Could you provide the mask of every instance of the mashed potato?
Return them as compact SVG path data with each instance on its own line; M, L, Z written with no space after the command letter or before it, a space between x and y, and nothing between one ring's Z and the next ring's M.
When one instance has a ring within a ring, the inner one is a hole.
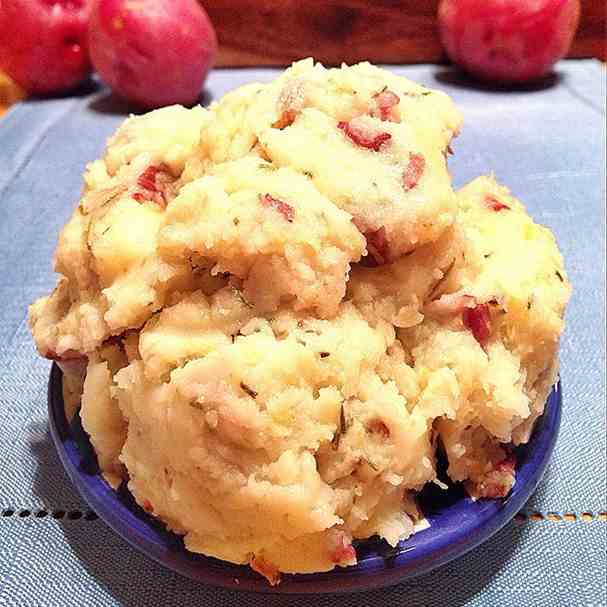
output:
M207 109L171 107L128 119L110 140L103 159L88 165L82 199L60 237L54 267L62 275L54 292L30 306L30 325L40 353L61 363L71 410L81 401L80 416L97 454L101 473L114 488L125 482L140 505L185 538L187 549L251 567L276 584L281 572L323 571L357 562L352 540L378 535L392 545L410 536L419 517L414 493L435 480L437 449L445 450L450 479L463 482L474 499L506 497L516 479L511 446L527 441L558 372L558 344L570 288L553 235L530 219L521 203L490 177L480 177L454 194L445 161L448 144L460 127L460 116L447 97L367 64L328 70L308 60L297 63L271 84L243 86Z

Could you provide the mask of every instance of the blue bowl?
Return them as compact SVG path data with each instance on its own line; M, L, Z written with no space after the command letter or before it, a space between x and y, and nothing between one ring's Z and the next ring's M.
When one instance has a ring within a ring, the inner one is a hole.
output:
M375 538L356 543L358 565L337 569L327 573L283 575L280 586L270 587L266 581L247 567L229 564L220 560L191 553L186 550L180 537L166 530L164 526L138 506L124 484L114 492L99 474L95 454L77 415L69 424L65 415L62 394L62 376L59 368L54 364L50 375L48 393L50 429L60 458L69 476L81 495L101 519L133 546L163 565L181 574L205 584L250 591L294 594L309 593L330 593L369 589L397 583L435 568L464 554L489 538L514 517L535 489L545 470L554 447L561 419L562 396L560 381L550 393L544 414L538 421L529 443L517 449L517 480L513 489L506 499L472 501L457 483L444 492L432 484L420 493L420 504L430 526L393 548Z

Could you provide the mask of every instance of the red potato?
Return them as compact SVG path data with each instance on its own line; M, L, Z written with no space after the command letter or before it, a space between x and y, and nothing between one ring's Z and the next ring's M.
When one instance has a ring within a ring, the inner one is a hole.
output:
M90 74L91 68L87 47L88 0L0 0L0 67L18 84L29 93L38 94L48 94L72 88L78 84Z
M177 103L188 105L195 103L199 96L205 79L215 60L217 49L216 34L206 12L196 0L93 0L89 31L90 51L93 64L103 80L119 95L145 109L149 109Z
M547 74L555 62L566 55L576 31L580 12L580 0L441 0L438 11L439 29L442 42L450 59L469 72L484 80L519 83L535 80Z

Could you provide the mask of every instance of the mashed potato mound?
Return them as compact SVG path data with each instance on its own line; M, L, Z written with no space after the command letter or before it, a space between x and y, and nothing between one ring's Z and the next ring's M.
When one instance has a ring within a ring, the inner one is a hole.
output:
M281 571L318 571L354 561L350 540L378 533L394 544L412 531L411 503L404 497L434 477L434 456L427 419L408 406L417 393L415 376L403 360L392 326L372 328L350 302L343 303L334 319L324 320L284 309L270 319L254 316L229 286L209 298L198 292L165 309L139 332L138 357L118 369L103 352L89 366L81 415L85 429L90 433L102 467L114 474L124 464L130 488L138 502L184 536L188 548L237 563L248 563L253 555L275 565Z
M128 119L110 139L103 158L88 165L82 199L60 236L54 266L61 276L54 292L30 306L30 325L40 353L62 365L67 406L72 414L78 407L105 479L115 488L125 481L139 505L185 539L187 549L250 566L275 585L283 572L325 571L357 562L353 540L377 535L393 545L410 536L420 516L414 496L427 482L437 482L437 454L444 451L450 480L463 482L474 499L506 497L517 477L512 447L528 440L558 372L558 347L570 288L553 234L532 221L521 203L491 177L480 177L454 194L446 164L446 152L462 121L449 98L368 64L329 70L308 60L297 63L272 83L243 86L207 109L171 107Z
M468 481L468 492L477 497L505 496L515 480L508 445L527 442L536 419L543 412L545 401L558 373L558 348L565 310L570 294L562 259L552 232L534 223L521 203L491 177L480 177L458 191L459 205L458 223L462 234L462 251L434 288L431 298L423 303L424 321L414 327L399 329L399 337L411 356L421 389L418 405L436 418L436 427L449 461L449 475L454 480Z
M436 238L453 222L455 203L446 161L450 140L460 131L461 117L449 97L442 92L431 90L368 63L328 69L310 59L296 63L270 85L248 85L228 94L212 109L218 118L206 129L202 144L212 161L218 162L241 157L252 152L265 158L277 166L290 168L307 176L318 190L340 208L350 213L357 225L366 236L373 256L385 262Z

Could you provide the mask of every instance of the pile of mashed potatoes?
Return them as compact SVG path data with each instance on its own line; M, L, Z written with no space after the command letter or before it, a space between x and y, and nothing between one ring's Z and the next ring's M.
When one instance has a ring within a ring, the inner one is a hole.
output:
M447 165L449 144L460 128L461 117L448 97L366 63L332 70L307 60L295 64L272 83L244 85L207 109L174 106L127 119L109 141L103 157L87 166L82 199L60 236L54 267L61 276L53 293L30 306L30 323L39 352L63 367L66 401L78 406L105 478L115 488L124 481L140 505L184 538L187 549L251 567L276 584L281 572L316 572L356 563L353 540L378 535L392 545L411 535L420 516L414 494L436 478L437 450L445 451L450 479L463 482L473 499L506 497L516 479L512 446L527 441L558 373L558 345L570 289L554 236L529 218L523 205L491 177L480 177L454 193Z

